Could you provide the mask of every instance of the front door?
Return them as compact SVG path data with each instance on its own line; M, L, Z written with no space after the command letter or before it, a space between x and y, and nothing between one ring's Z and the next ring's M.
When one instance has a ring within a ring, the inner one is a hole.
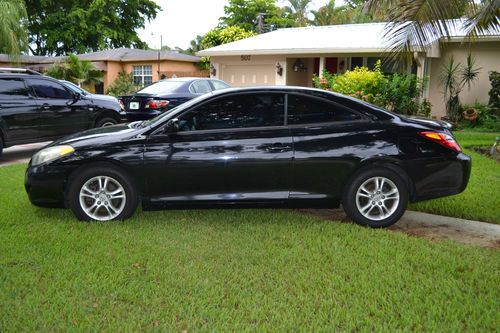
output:
M264 202L272 200L284 200L288 198L290 183L290 171L293 154L292 139L288 128L284 126L284 95L277 93L248 93L243 95L224 96L210 101L179 116L179 131L172 133L160 132L151 136L146 146L144 157L149 166L154 165L154 171L145 176L151 201L186 202L204 202L231 201Z
M23 80L18 78L0 78L0 129L7 144L11 144L32 141L37 141L39 136L38 126L39 120L39 111L35 99L30 94Z
M29 78L27 82L36 96L40 111L40 135L46 138L50 138L62 136L75 133L90 128L90 114L88 101L75 97L73 93L67 89L61 84L52 80L33 78Z

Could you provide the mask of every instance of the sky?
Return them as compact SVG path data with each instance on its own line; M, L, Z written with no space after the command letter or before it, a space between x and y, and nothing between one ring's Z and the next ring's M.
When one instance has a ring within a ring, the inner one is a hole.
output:
M138 31L140 38L153 48L160 48L160 35L163 40L163 44L172 47L178 46L184 49L189 47L189 42L198 35L203 35L217 25L219 17L224 16L224 6L228 4L228 0L154 0L162 9L157 15L156 19L146 24L145 28ZM327 3L329 0L313 0L309 9L316 9ZM282 7L287 1L285 0L279 0L278 3Z

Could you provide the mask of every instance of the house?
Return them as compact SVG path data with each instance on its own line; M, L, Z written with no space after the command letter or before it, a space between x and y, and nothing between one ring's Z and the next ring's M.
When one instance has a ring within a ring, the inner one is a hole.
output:
M134 81L141 86L147 85L160 79L174 76L181 77L193 76L198 77L208 76L208 72L199 70L197 65L201 59L196 56L188 55L173 51L161 51L121 48L78 55L80 59L89 61L98 69L104 73L104 79L102 83L97 85L91 89L98 93L103 93L112 83L121 71L132 73ZM66 57L23 56L20 57L20 66L43 72L45 72L49 66L56 62L64 59ZM0 67L10 66L10 60L7 55L0 54Z
M387 23L368 23L313 27L291 28L281 29L201 51L196 55L211 57L211 75L225 81L234 86L269 85L285 85L312 86L311 77L315 74L321 75L324 68L332 73L340 73L358 66L373 67L376 61L387 56L387 43L383 36ZM492 33L477 38L469 43L465 43L463 21L458 20L455 29L451 30L452 39L445 41L436 41L428 52L415 52L415 66L410 70L421 78L430 78L423 96L432 103L432 115L439 118L445 114L444 100L439 78L444 63L452 56L459 62L464 63L469 50L476 60L476 66L481 67L481 71L477 80L469 91L466 87L460 96L463 103L472 104L476 101L487 102L490 85L488 78L488 72L493 70L500 71L500 35ZM390 72L392 67L383 65L383 72Z

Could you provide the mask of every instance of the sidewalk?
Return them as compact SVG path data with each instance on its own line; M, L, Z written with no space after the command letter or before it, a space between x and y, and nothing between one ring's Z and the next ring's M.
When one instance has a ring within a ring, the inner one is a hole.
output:
M500 225L451 217L437 215L413 211L407 211L398 222L389 228L389 230L403 232L409 235L426 238L434 240L449 240L471 245L494 248L500 248ZM341 209L300 209L301 212L315 215L327 220L349 222L349 220Z
M3 153L0 158L0 167L9 165L13 164L24 163L28 163L31 157L39 150L51 142L41 142L43 143L38 143L22 145L10 147L3 150Z

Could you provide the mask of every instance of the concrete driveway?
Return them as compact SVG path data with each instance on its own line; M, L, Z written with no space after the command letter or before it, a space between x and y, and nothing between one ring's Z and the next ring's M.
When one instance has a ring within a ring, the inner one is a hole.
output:
M28 163L30 158L39 150L51 142L44 142L42 143L38 143L22 145L10 147L3 150L3 153L0 158L0 167L3 166L20 163Z

